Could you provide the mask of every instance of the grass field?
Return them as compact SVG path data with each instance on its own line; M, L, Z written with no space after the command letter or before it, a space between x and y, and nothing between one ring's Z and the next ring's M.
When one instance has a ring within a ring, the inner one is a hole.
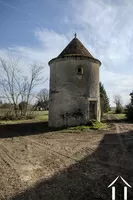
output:
M125 119L126 118L126 114L122 114L124 113L120 114L113 114L119 119Z
M34 119L24 120L0 120L0 124L9 124L24 123L33 122L44 121L48 121L48 111L33 111L33 113L35 116L35 118ZM9 111L6 109L0 109L0 116L4 116L5 112Z
M111 114L115 116L116 118L121 119L126 119L127 118L125 113L116 114L115 111L116 110L112 110L110 111L109 111L103 115L106 116L109 114Z

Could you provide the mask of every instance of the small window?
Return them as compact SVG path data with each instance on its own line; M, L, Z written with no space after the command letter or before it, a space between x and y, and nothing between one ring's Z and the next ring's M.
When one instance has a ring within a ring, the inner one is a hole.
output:
M77 69L77 75L83 75L83 67L82 66L78 66Z

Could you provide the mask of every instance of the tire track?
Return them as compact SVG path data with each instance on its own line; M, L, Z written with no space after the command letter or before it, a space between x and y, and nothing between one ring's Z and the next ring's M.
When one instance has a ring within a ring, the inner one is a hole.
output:
M127 145L123 142L123 140L121 136L122 132L121 134L121 125L119 124L115 124L116 128L117 135L121 148L122 152L123 152L122 156L125 157L126 155L126 153L128 153ZM123 125L123 127L124 127L124 126ZM123 128L122 129L123 131Z
M125 156L125 153L128 153L128 145L127 147L126 142L125 144L122 137L122 133L123 134L129 131L130 130L129 126L130 128L130 124L124 123L119 123L119 120L116 116L112 115L108 115L108 119L109 121L114 120L118 120L118 123L112 123L115 125L116 131L120 146L121 146L121 149L123 153L123 156Z
M16 170L17 172L17 168L18 166L15 160L11 155L8 150L4 147L2 146L4 145L0 144L0 156L1 158L6 164L7 165Z
M64 157L77 162L78 160L69 156L59 152L59 151L52 150L53 145L52 145L45 141L44 143L43 141L43 144L36 142L36 140L27 138L25 139L24 137L24 140L28 140L28 141L33 143L34 144L41 150L45 151L47 150L43 147L46 147L49 152L55 156L61 157L59 156Z
M76 162L80 161L71 157L61 153L57 151L54 151L50 149L50 152L55 156L67 158L75 162ZM118 167L120 165L116 163L117 164L112 163L108 163L105 161L96 161L96 164L101 165L105 165L114 167ZM36 145L39 149L45 151L44 146L44 145L39 143L32 139L25 139L31 142ZM126 170L129 168L123 166L122 168ZM93 163L94 163L94 161L90 161Z

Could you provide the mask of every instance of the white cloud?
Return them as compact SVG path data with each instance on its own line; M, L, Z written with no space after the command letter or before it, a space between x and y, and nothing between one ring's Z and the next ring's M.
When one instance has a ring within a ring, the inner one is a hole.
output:
M35 36L37 37L41 44L44 48L50 51L50 55L53 56L57 56L57 54L59 54L61 50L62 49L68 44L68 40L64 34L59 34L56 32L52 30L44 29L37 29L35 32Z
M67 38L63 35L61 35L53 31L49 31L48 29L36 29L34 34L35 38L38 42L38 47L35 48L31 48L26 46L16 46L10 47L7 49L1 49L0 52L0 57L7 57L7 55L11 53L13 57L14 56L20 58L20 59L19 63L22 70L27 74L31 63L35 61L44 64L45 68L45 71L44 78L49 78L49 68L48 64L49 60L57 56L61 51L68 43L69 42ZM40 86L43 87L49 87L49 81L47 81L44 86Z
M114 60L114 61L118 59L120 60L121 57L126 60L128 59L133 55L131 51L133 40L133 28L132 13L133 5L129 5L127 2L125 5L124 1L121 1L121 5L114 5L95 0L82 0L82 4L78 1L75 0L71 2L71 9L72 17L70 13L70 21L68 17L68 19L70 24L74 24L72 23L78 24L79 28L83 28L80 30L78 30L80 35L84 34L87 43L91 45L93 44L94 52L98 56L104 60L106 60L106 57L110 59L110 58Z
M70 0L66 9L66 11L62 17L61 21L62 25L62 34L57 33L56 31L47 29L41 28L36 29L33 35L38 42L38 45L35 47L19 46L13 46L6 49L0 49L0 56L4 57L8 51L13 53L13 54L21 57L21 63L22 69L26 72L30 62L34 60L41 62L46 66L45 71L44 77L49 77L49 70L48 61L52 58L57 56L64 48L73 37L74 32L77 32L78 37L88 49L92 54L95 57L102 61L101 72L101 81L103 82L111 100L111 105L113 102L113 94L120 94L122 97L125 105L129 100L129 94L132 89L133 83L132 79L133 67L132 68L133 58L132 48L133 44L133 24L132 15L133 3L130 1L121 0L116 2L107 0L81 0ZM47 82L44 87L48 87L49 83Z
M93 56L101 60L102 61L101 72L101 80L104 84L110 97L111 104L113 104L113 94L119 94L122 96L124 104L128 103L130 99L129 94L133 87L133 76L132 78L133 70L132 64L133 62L133 53L132 49L133 43L133 23L132 16L133 2L129 1L122 0L118 2L108 1L103 0L99 1L95 0L82 0L82 4L80 0L74 0L70 2L70 14L66 14L65 22L71 26L76 26L79 37L86 47L89 49Z
M130 97L129 95L130 93L133 89L133 76L131 75L126 75L122 74L109 71L104 68L102 69L101 70L101 80L104 80L104 85L107 90L108 94L109 97L112 105L114 105L113 100L114 102L114 95L120 95L122 99L123 103L123 105L128 104L130 101Z

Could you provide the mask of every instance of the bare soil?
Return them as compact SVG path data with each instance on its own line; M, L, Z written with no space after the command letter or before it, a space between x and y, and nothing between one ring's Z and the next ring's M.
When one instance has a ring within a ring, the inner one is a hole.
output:
M89 130L82 132L49 131L47 128L42 127L47 124L40 123L27 125L1 125L0 128L0 200L5 200L9 199L14 200L85 200L92 200L104 200L111 199L111 188L107 188L110 183L118 176L122 176L133 188L133 124L122 122L116 119L115 122L111 122L113 115L108 115L108 119L111 127L107 130ZM116 197L122 199L122 195L121 188L123 187L123 183L121 182L117 184L118 190L116 190ZM128 188L128 199L133 199L133 189Z

